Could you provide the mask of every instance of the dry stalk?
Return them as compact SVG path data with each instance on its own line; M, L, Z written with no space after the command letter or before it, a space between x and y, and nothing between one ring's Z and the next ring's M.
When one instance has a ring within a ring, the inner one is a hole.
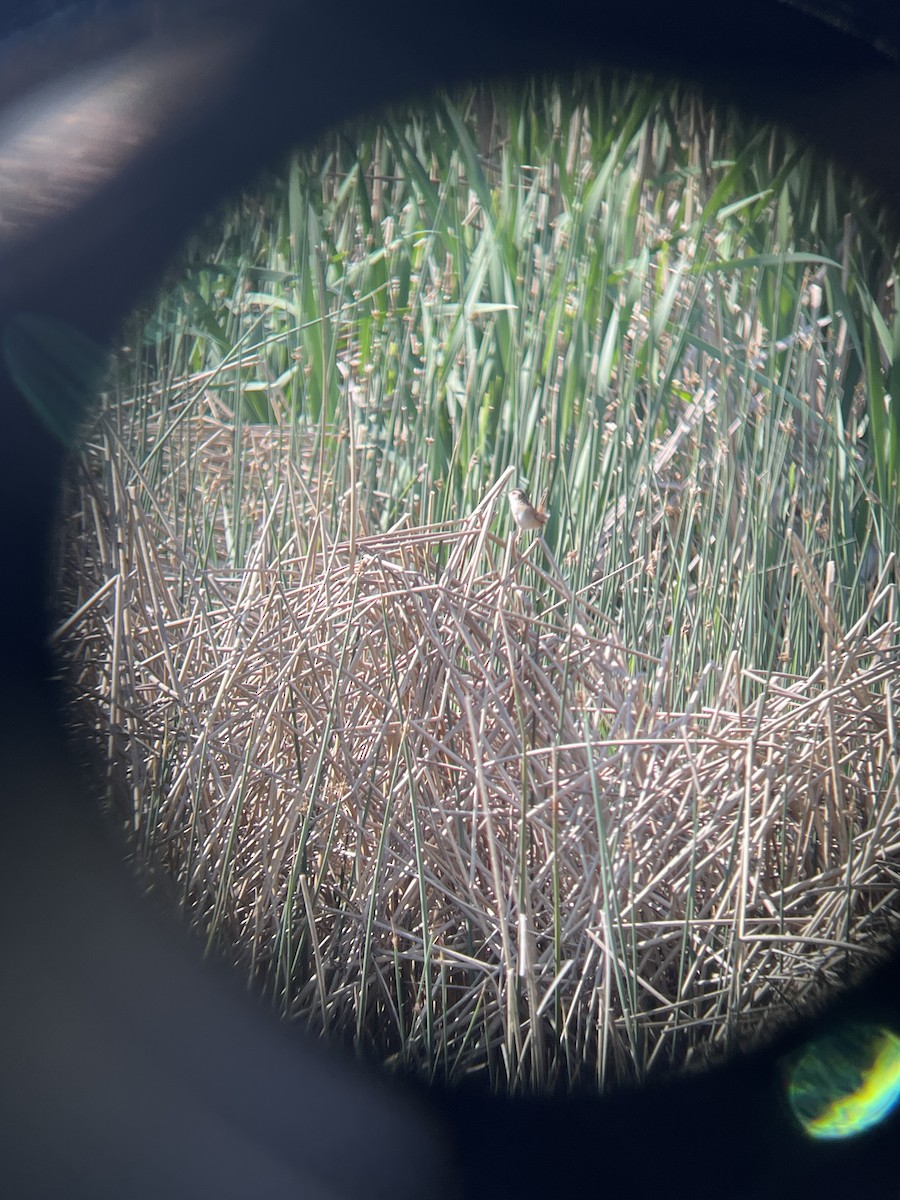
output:
M177 880L191 921L273 993L284 1012L369 1050L449 1077L486 1068L507 1087L639 1076L652 1067L715 1057L869 959L887 931L900 854L900 813L895 725L898 629L884 612L886 576L853 630L836 628L825 583L810 575L825 632L822 669L807 680L760 680L731 660L714 704L665 710L667 661L645 665L569 593L557 567L534 546L512 560L491 531L495 493L464 523L333 540L275 431L246 431L246 516L259 530L244 570L196 565L186 526L206 520L212 542L226 544L225 496L233 429L200 419L182 423L156 463L183 509L153 507L150 484L107 425L90 449L68 518L67 608L59 625L74 698L74 724L108 751L110 799L126 810L135 857ZM734 704L736 676L756 682L758 702L744 711ZM194 462L178 464L180 434L195 446ZM541 592L527 582L532 563L540 567ZM274 457L280 484L269 487Z

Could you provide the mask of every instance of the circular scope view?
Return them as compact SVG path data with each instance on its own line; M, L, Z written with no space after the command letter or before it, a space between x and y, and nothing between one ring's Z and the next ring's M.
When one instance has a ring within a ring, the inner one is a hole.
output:
M194 235L156 304L133 319L101 403L74 452L61 519L57 646L72 699L72 730L103 777L108 809L146 886L176 899L208 950L231 961L289 1020L428 1078L480 1077L500 1091L610 1085L720 1059L769 1032L873 962L892 934L900 857L898 611L897 248L863 188L783 134L704 105L688 91L615 77L470 90L343 128L288 161Z

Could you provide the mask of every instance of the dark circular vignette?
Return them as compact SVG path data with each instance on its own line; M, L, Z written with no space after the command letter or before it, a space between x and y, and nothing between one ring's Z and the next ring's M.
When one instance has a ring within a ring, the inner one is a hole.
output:
M857 1141L822 1146L805 1141L785 1112L780 1062L810 1034L842 1018L900 1026L900 966L893 960L864 986L766 1051L702 1076L608 1099L512 1101L395 1083L308 1042L261 1010L214 964L200 963L188 935L146 903L119 862L63 747L45 640L46 557L62 451L19 395L0 356L0 512L6 568L0 599L0 744L4 781L0 843L4 940L0 1124L0 1193L12 1197L264 1196L537 1196L562 1189L600 1195L619 1188L650 1197L838 1197L900 1168L896 1117ZM103 344L154 282L200 215L296 142L373 105L472 77L605 64L690 78L766 120L782 121L868 179L881 202L900 214L900 13L882 3L645 3L642 7L578 0L559 9L488 2L478 7L479 38L457 32L457 11L406 12L276 0L157 0L123 5L20 3L0 51L0 334L18 313L36 313L69 322ZM99 135L97 108L77 106L88 90L108 98ZM48 138L52 112L32 102L42 91L66 118Z

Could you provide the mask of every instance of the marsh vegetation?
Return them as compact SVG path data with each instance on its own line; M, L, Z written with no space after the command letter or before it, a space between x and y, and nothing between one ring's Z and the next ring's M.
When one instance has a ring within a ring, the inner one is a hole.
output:
M336 132L207 224L185 249L179 281L133 324L110 391L69 479L59 646L67 667L75 723L105 761L109 804L148 883L165 874L206 945L236 962L288 1018L434 1078L481 1073L500 1089L610 1083L724 1056L855 974L891 935L900 847L897 588L898 476L896 248L863 190L778 131L757 129L678 90L615 78L477 90ZM548 501L544 536L512 541L504 491L519 482Z

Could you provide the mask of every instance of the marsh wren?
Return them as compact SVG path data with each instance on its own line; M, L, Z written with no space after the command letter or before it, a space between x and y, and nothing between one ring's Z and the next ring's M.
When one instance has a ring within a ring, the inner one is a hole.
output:
M513 518L519 531L541 529L548 519L548 514L541 509L532 505L524 489L514 488L507 493Z

